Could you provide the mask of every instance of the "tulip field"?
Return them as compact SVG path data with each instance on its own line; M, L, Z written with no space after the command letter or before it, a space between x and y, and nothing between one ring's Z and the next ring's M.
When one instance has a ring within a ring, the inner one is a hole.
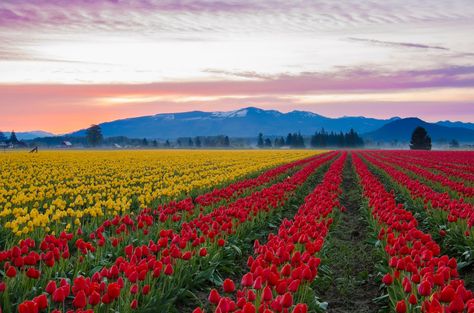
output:
M284 150L232 151L167 150L131 151L47 151L32 155L19 152L0 153L0 312L41 313L78 312L219 312L263 313L348 312L426 312L439 313L474 312L474 152L452 151L398 151L370 150L348 151Z

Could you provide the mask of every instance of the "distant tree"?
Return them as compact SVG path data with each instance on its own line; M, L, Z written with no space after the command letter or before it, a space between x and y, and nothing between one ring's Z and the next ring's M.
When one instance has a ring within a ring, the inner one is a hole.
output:
M272 147L272 143L270 139L268 138L267 137L264 141L264 146L267 147Z
M12 131L10 137L11 138L7 141L11 144L15 145L19 144L19 140L17 138L15 131Z
M152 143L153 147L157 147L158 145L158 143L156 139L152 141Z
M182 146L182 142L181 139L177 139L177 144L180 148Z
M287 136L285 144L288 146L292 146L293 144L293 136L290 132Z
M92 146L96 146L102 143L103 139L104 139L102 133L100 126L98 125L93 124L92 126L87 129L86 134L87 142Z
M323 128L320 132L316 132L312 137L311 135L310 144L313 147L325 147L329 146L336 147L359 147L365 145L363 140L352 128L349 132L336 134L332 132L330 133L325 132Z
M460 146L458 141L456 139L452 139L449 144L450 148L459 148L459 146Z
M5 142L7 141L7 137L5 136L3 132L0 131L0 142Z
M165 144L163 145L166 147L170 147L170 143L169 140L166 140Z
M418 126L419 127L416 127L412 134L411 140L410 143L410 149L415 150L431 150L432 145L431 143L431 139L426 130L422 127Z
M230 145L230 141L228 136L226 136L224 137L224 141L223 145L226 147L229 147Z
M262 133L259 133L258 136L257 146L259 147L263 147L264 146L264 142L263 135Z
M188 138L188 145L189 147L193 147L194 146L194 142L193 142L192 138Z
M199 137L196 137L195 140L195 146L199 148L200 148L202 144L201 145L201 141Z
M143 146L148 146L148 142L146 138L143 138L142 143Z

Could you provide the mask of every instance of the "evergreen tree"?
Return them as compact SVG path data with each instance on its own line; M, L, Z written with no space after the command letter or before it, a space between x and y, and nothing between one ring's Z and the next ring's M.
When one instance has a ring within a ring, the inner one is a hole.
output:
M313 147L325 147L329 146L334 147L359 147L364 145L363 139L352 129L347 133L342 133L336 134L332 132L330 133L325 132L323 128L320 132L316 132L312 137L311 135L310 144Z
M86 134L87 142L92 146L96 146L102 143L103 139L103 137L101 129L99 125L92 124L90 128L87 129Z
M431 139L426 130L422 127L418 126L419 127L416 127L412 134L411 140L410 143L410 149L413 150L431 150L432 145L431 144Z
M458 141L456 139L452 139L449 144L450 148L459 148L459 146L460 146Z
M276 147L281 147L285 145L285 139L282 137L277 138L279 137L275 138L274 145Z
M4 133L0 131L0 143L2 142L6 142L7 140L7 138L4 134Z
M157 147L158 145L158 143L156 139L152 141L152 143L153 147Z
M288 146L292 146L293 144L293 136L290 132L287 136L285 144Z
M191 146L195 146L194 145L192 138L189 138L188 141L188 146L193 147Z
M195 146L199 148L201 147L201 141L199 137L196 137L195 140Z
M230 141L228 136L225 136L224 139L224 144L222 144L226 147L229 147L230 145Z
M165 145L165 147L170 147L170 143L169 140L166 140Z
M7 141L11 144L15 145L19 143L19 139L18 141L15 131L12 131L10 137L9 141Z
M143 138L142 143L143 146L148 146L148 142L146 138Z
M264 142L265 147L272 147L272 143L270 139L268 138L266 138Z
M259 133L258 138L257 145L258 147L262 147L264 146L264 142L263 135L262 133Z

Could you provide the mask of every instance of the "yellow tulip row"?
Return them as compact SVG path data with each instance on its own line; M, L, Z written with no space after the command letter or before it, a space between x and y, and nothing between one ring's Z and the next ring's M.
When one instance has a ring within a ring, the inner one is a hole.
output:
M281 164L313 155L316 151L244 151L153 150L148 151L46 151L34 155L21 152L0 153L0 224L16 236L23 236L36 230L49 231L70 228L104 216L109 216L148 206L152 204L179 198L197 190L202 190L243 177L251 173Z

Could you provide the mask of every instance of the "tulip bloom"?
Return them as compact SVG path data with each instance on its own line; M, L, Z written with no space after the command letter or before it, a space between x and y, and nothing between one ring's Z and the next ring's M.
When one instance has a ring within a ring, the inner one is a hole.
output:
M235 286L234 282L230 279L225 279L223 283L223 286L224 292L229 293L234 292L235 290Z

